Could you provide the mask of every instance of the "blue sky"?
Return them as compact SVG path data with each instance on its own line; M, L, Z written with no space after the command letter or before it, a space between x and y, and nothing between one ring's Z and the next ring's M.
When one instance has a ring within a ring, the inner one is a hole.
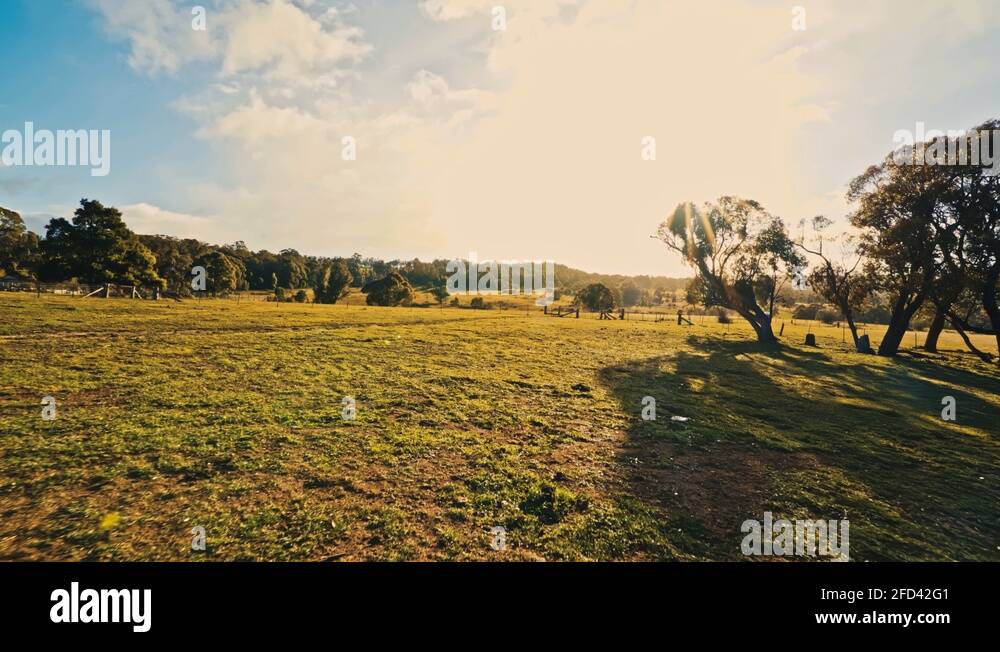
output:
M365 254L392 257L546 258L601 272L684 274L684 266L647 237L677 202L734 194L753 197L791 223L820 212L844 221L844 185L891 148L893 133L924 121L928 128L960 129L1000 114L997 30L1000 6L989 1L771 2L763 0L507 0L326 1L322 0L8 0L0 5L4 37L0 83L0 133L32 121L37 129L111 129L112 173L96 178L80 167L0 167L0 205L20 211L36 229L51 215L68 215L82 196L119 206L134 229L222 242L244 239L251 246L327 255ZM650 134L657 139L657 160L640 160L640 140ZM208 31L191 29L191 6L205 5ZM356 162L340 158L345 135L359 143ZM506 30L494 30L493 6L505 7ZM793 28L796 6L804 9L805 29Z
M11 171L11 179L0 182L0 191L5 201L28 213L45 213L60 209L84 196L106 198L108 202L127 201L137 191L154 202L166 200L173 191L156 183L157 169L164 161L177 163L196 160L211 162L212 150L192 135L191 121L170 108L170 102L190 84L190 79L162 77L156 79L137 74L127 63L120 44L110 41L101 26L102 18L84 4L54 0L13 1L2 4L0 20L5 26L4 73L0 86L0 124L5 129L22 127L25 121L33 121L37 128L113 129L113 175L96 179L84 168L36 168Z

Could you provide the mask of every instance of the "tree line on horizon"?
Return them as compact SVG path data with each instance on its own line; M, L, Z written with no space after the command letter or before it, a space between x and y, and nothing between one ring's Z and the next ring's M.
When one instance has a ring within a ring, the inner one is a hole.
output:
M304 255L293 249L251 251L242 240L227 245L212 245L193 238L136 234L129 229L120 211L96 200L82 199L72 218L52 218L42 238L26 228L20 214L0 207L0 276L18 275L32 282L133 285L157 289L180 296L191 296L192 269L198 265L206 270L206 293L219 296L240 291L270 291L283 298L287 292L302 299L304 290L312 288L315 301L334 304L352 288L363 290L373 299L407 303L414 287L427 290L440 302L446 300L447 260L384 260L355 254L349 257L328 257ZM688 283L688 279L644 276L608 275L587 272L556 264L556 294L571 294L589 283L600 282L612 287L620 304L630 306L663 304Z

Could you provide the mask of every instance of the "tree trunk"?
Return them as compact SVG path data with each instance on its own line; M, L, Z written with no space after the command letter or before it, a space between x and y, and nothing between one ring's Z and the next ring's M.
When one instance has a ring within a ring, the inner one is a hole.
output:
M754 319L747 318L753 328L758 338L758 342L766 346L778 346L778 341L773 333L772 326L772 320L770 316L763 315Z
M963 328L958 322L952 319L952 325L962 338L968 349L975 354L981 359L986 362L991 362L992 358L991 354L978 350L973 344Z
M938 307L934 318L930 326L925 340L924 349L929 352L937 352L937 346L940 335L942 333L945 323L945 315L942 309Z
M852 334L853 341L856 349L857 349L859 339L858 330L852 316L851 317L849 313L845 318L847 322L849 328Z
M888 327L878 348L878 355L883 356L895 356L897 353L908 326L908 320L902 315L894 313L891 319Z
M923 297L918 297L907 307L901 298L894 307L888 328L878 348L878 355L891 357L896 355L908 328L912 316L919 308L923 301Z
M997 342L998 355L1000 355L1000 308L997 304L996 295L997 284L1000 279L1000 260L991 267L986 276L982 293L982 301L984 309L989 317L995 338Z

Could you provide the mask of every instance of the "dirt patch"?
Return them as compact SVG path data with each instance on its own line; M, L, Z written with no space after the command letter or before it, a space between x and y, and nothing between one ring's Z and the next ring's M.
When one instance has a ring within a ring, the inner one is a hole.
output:
M756 446L727 445L711 450L693 449L671 442L665 441L645 446L641 449L623 449L620 457L632 490L637 497L659 504L668 511L692 515L714 536L727 537L738 531L739 523L748 518L760 518L773 493L774 470L804 470L820 468L821 464L813 455L771 450Z

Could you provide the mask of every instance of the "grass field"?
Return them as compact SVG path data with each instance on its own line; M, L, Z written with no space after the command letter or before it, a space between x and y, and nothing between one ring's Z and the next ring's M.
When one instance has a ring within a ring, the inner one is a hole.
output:
M963 352L958 337L946 332L941 355L906 351L895 360L851 353L839 329L804 323L787 324L780 351L760 351L742 324L617 321L547 317L523 312L191 301L183 303L4 294L0 304L0 559L92 560L611 560L740 560L740 524L771 510L777 517L849 518L853 560L1000 560L1000 369ZM945 423L940 416L943 396L956 398L958 421ZM647 395L657 399L658 420L640 419L641 401ZM191 551L191 528L206 528L208 551ZM490 528L500 525L507 530L507 549L492 550ZM57 398L57 419L41 420L41 397ZM341 419L344 396L357 398L357 420ZM816 348L801 346L807 328L820 336Z

